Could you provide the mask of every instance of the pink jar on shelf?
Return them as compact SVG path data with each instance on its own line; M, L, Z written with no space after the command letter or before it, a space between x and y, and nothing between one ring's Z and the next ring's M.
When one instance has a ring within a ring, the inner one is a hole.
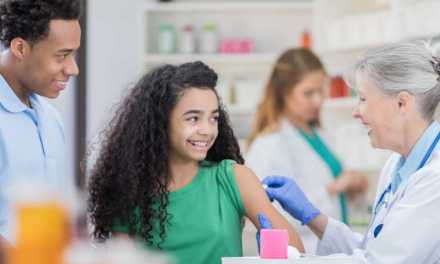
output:
M231 38L226 38L221 41L220 46L220 52L223 53L234 53L232 54L241 53L249 53L253 52L254 48L254 44L253 40L249 39Z
M241 39L240 52L243 53L252 53L254 50L254 41L250 39L243 39L242 41Z
M222 39L220 45L220 52L223 53L236 53L239 49L239 44L236 40L231 38L226 38L228 39Z

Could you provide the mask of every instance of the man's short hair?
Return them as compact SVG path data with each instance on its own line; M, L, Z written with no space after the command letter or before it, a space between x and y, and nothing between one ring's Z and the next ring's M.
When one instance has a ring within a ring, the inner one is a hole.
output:
M49 33L49 25L50 21L55 19L68 20L79 20L81 11L81 8L79 0L0 0L0 44L4 47L9 48L12 40L17 37L19 37L33 44L47 37Z

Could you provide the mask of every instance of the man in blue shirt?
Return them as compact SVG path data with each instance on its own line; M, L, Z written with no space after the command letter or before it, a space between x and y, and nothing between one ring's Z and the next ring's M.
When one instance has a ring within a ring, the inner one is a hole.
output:
M44 97L55 98L65 89L70 77L77 75L79 71L75 59L75 53L80 45L81 28L79 23L80 7L78 0L1 0L0 5L0 43L1 47L0 62L0 245L6 245L13 240L8 227L8 220L11 214L11 203L10 194L13 188L23 182L37 186L44 186L47 190L62 194L71 192L74 188L73 179L67 179L64 165L65 159L64 136L62 124L57 111L47 103Z

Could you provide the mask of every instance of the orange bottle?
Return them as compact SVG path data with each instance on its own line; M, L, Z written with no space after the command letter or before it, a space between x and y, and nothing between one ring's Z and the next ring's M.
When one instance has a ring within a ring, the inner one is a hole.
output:
M312 42L310 33L306 30L304 30L301 36L301 47L310 49L312 44L311 42L311 40Z
M67 210L55 202L48 201L35 203L31 202L18 204L17 208L16 227L16 244L14 248L10 249L8 256L8 264L62 264L64 252L69 242L70 238L69 229L70 225Z

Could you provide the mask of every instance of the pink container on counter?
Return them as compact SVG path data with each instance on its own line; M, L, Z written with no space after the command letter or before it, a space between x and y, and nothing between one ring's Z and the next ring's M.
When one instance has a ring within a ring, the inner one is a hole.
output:
M289 238L287 229L260 229L260 258L265 259L288 259L288 244Z

